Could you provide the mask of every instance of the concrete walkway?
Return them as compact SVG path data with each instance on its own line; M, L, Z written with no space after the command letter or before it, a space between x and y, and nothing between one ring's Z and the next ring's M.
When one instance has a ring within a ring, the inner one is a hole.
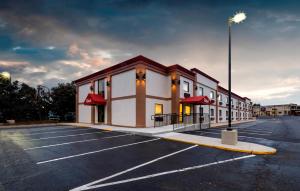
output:
M157 135L157 137L163 138L169 140L187 143L192 144L209 147L225 150L241 152L249 153L254 154L274 154L276 153L276 149L269 147L257 144L239 141L237 145L226 145L221 143L221 139L195 135L194 135L172 132L173 133L168 133Z
M173 125L164 126L160 127L155 127L139 128L121 127L106 125L100 125L94 124L96 125L91 124L79 123L58 123L61 125L70 125L84 127L89 127L103 130L116 131L120 132L136 134L146 136L157 136L155 135L166 133L173 132ZM227 126L227 123L220 123L216 124L211 124L211 128L217 128ZM233 125L238 124L240 124L249 122L253 122L256 120L254 119L255 120L240 121L242 122L238 121L232 122ZM186 129L182 128L184 127L176 129L178 132ZM189 126L193 126L192 124L190 125L186 125Z
M244 142L239 141L237 145L228 145L222 144L220 138L215 138L203 136L187 134L181 133L173 132L173 126L171 125L162 127L150 128L136 128L120 127L104 125L79 124L73 124L74 125L88 127L104 130L111 131L115 131L135 134L147 136L157 137L169 140L187 143L214 148L225 150L255 154L275 154L277 149L261 145L252 143ZM251 122L250 120L246 122ZM217 127L219 126L214 126Z

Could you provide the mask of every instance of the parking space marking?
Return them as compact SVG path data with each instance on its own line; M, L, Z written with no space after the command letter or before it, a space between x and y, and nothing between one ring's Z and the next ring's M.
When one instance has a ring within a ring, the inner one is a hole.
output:
M196 132L200 132L200 136L202 134L210 134L221 135L220 131L219 133L213 132L208 132L198 131L194 131ZM263 140L261 139L265 140L269 140L268 139L255 137L244 136L240 136L238 135L239 138L245 138L258 139Z
M30 148L24 149L25 151L30 150L40 149L44 148L55 147L60 146L73 144L77 143L88 142L100 140L105 139L109 139L113 138L127 136L132 134L121 134L123 135L119 135L113 136L103 137L99 139L90 139L78 141L68 142L57 144L48 145L36 147L32 147Z
M107 177L97 180L87 184L81 186L74 189L72 189L72 191L85 189L86 188L92 185L97 184L99 183L110 179L121 175L137 169L153 163L166 158L183 152L191 149L197 147L197 145L194 145L187 148L179 150L175 152L162 156L152 160L138 165L123 171L119 172Z
M263 133L249 132L245 132L242 130L238 130L237 129L238 133L247 134L260 135L264 136L268 136L271 134L269 133ZM221 131L209 131L211 130L207 131L203 131L199 130L201 131L197 131L195 132L209 133L221 133Z
M261 133L270 134L273 132L271 131L260 131L254 130L250 130L242 129L244 130L239 130L239 132L244 132L257 133Z
M59 136L51 137L38 138L34 139L23 139L26 141L43 140L52 139L67 137L71 137L80 136L91 134L95 134L107 133L109 132L107 132L93 132L89 133L76 134L68 135Z
M39 132L48 131L62 129L62 130L67 129L74 129L77 127L71 127L73 126L68 127L58 126L51 126L47 127L36 127L26 128L14 130L13 131L10 129L9 128L8 133L23 132L25 131L23 130L27 131L34 132Z
M82 156L98 153L105 151L111 150L119 148L127 147L129 146L136 145L149 142L155 141L161 139L159 138L154 138L156 139L152 139L144 141L137 142L123 145L107 148L99 150L83 153L75 155L72 155L64 157L54 159L43 161L37 162L38 165L52 162L68 159Z
M54 131L48 131L36 133L33 133L21 134L26 136L35 135L46 134L61 133L70 132L79 131L83 131L92 130L94 129L90 129L84 128L86 129L78 129L68 130Z
M127 179L122 180L113 182L106 183L98 185L91 186L84 188L81 187L75 188L69 191L78 191L89 190L99 188L116 185L131 182L148 179L161 176L177 173L189 171L199 169L216 165L220 165L222 164L240 160L245 159L251 158L257 156L255 155L245 155L247 156L238 157L220 161L194 166L184 168L173 170L161 172L144 176Z

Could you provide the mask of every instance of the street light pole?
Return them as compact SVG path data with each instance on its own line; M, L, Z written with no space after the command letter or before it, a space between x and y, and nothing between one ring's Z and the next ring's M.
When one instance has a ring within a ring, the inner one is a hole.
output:
M232 121L232 104L231 99L232 95L231 88L231 25L234 23L238 24L239 23L240 23L247 18L246 17L245 13L241 12L238 13L233 16L235 17L230 17L228 20L228 31L229 35L228 42L229 43L228 50L228 100L229 107L228 109L229 113L228 117L229 117L228 121L228 125L227 129L228 131L232 131L231 123Z
M227 130L230 131L232 130L231 123L232 116L231 115L231 105L232 107L231 100L231 95L232 97L231 92L231 21L229 18L228 23L229 40L228 55L228 93L229 98L228 102L229 106L229 111L228 126Z

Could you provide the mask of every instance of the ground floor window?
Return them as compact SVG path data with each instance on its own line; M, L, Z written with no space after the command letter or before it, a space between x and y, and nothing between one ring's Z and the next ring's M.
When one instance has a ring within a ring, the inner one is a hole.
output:
M191 113L191 106L185 106L185 113L186 115L190 115Z
M211 109L210 111L210 115L213 116L214 116L214 109Z
M159 115L163 114L163 104L155 104L155 115Z

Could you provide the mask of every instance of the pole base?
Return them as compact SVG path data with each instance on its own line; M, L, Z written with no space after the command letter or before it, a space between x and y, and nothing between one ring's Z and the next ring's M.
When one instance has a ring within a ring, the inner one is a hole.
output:
M229 130L222 130L221 135L221 143L223 144L232 145L236 145L238 141L238 132L235 130L227 131Z

